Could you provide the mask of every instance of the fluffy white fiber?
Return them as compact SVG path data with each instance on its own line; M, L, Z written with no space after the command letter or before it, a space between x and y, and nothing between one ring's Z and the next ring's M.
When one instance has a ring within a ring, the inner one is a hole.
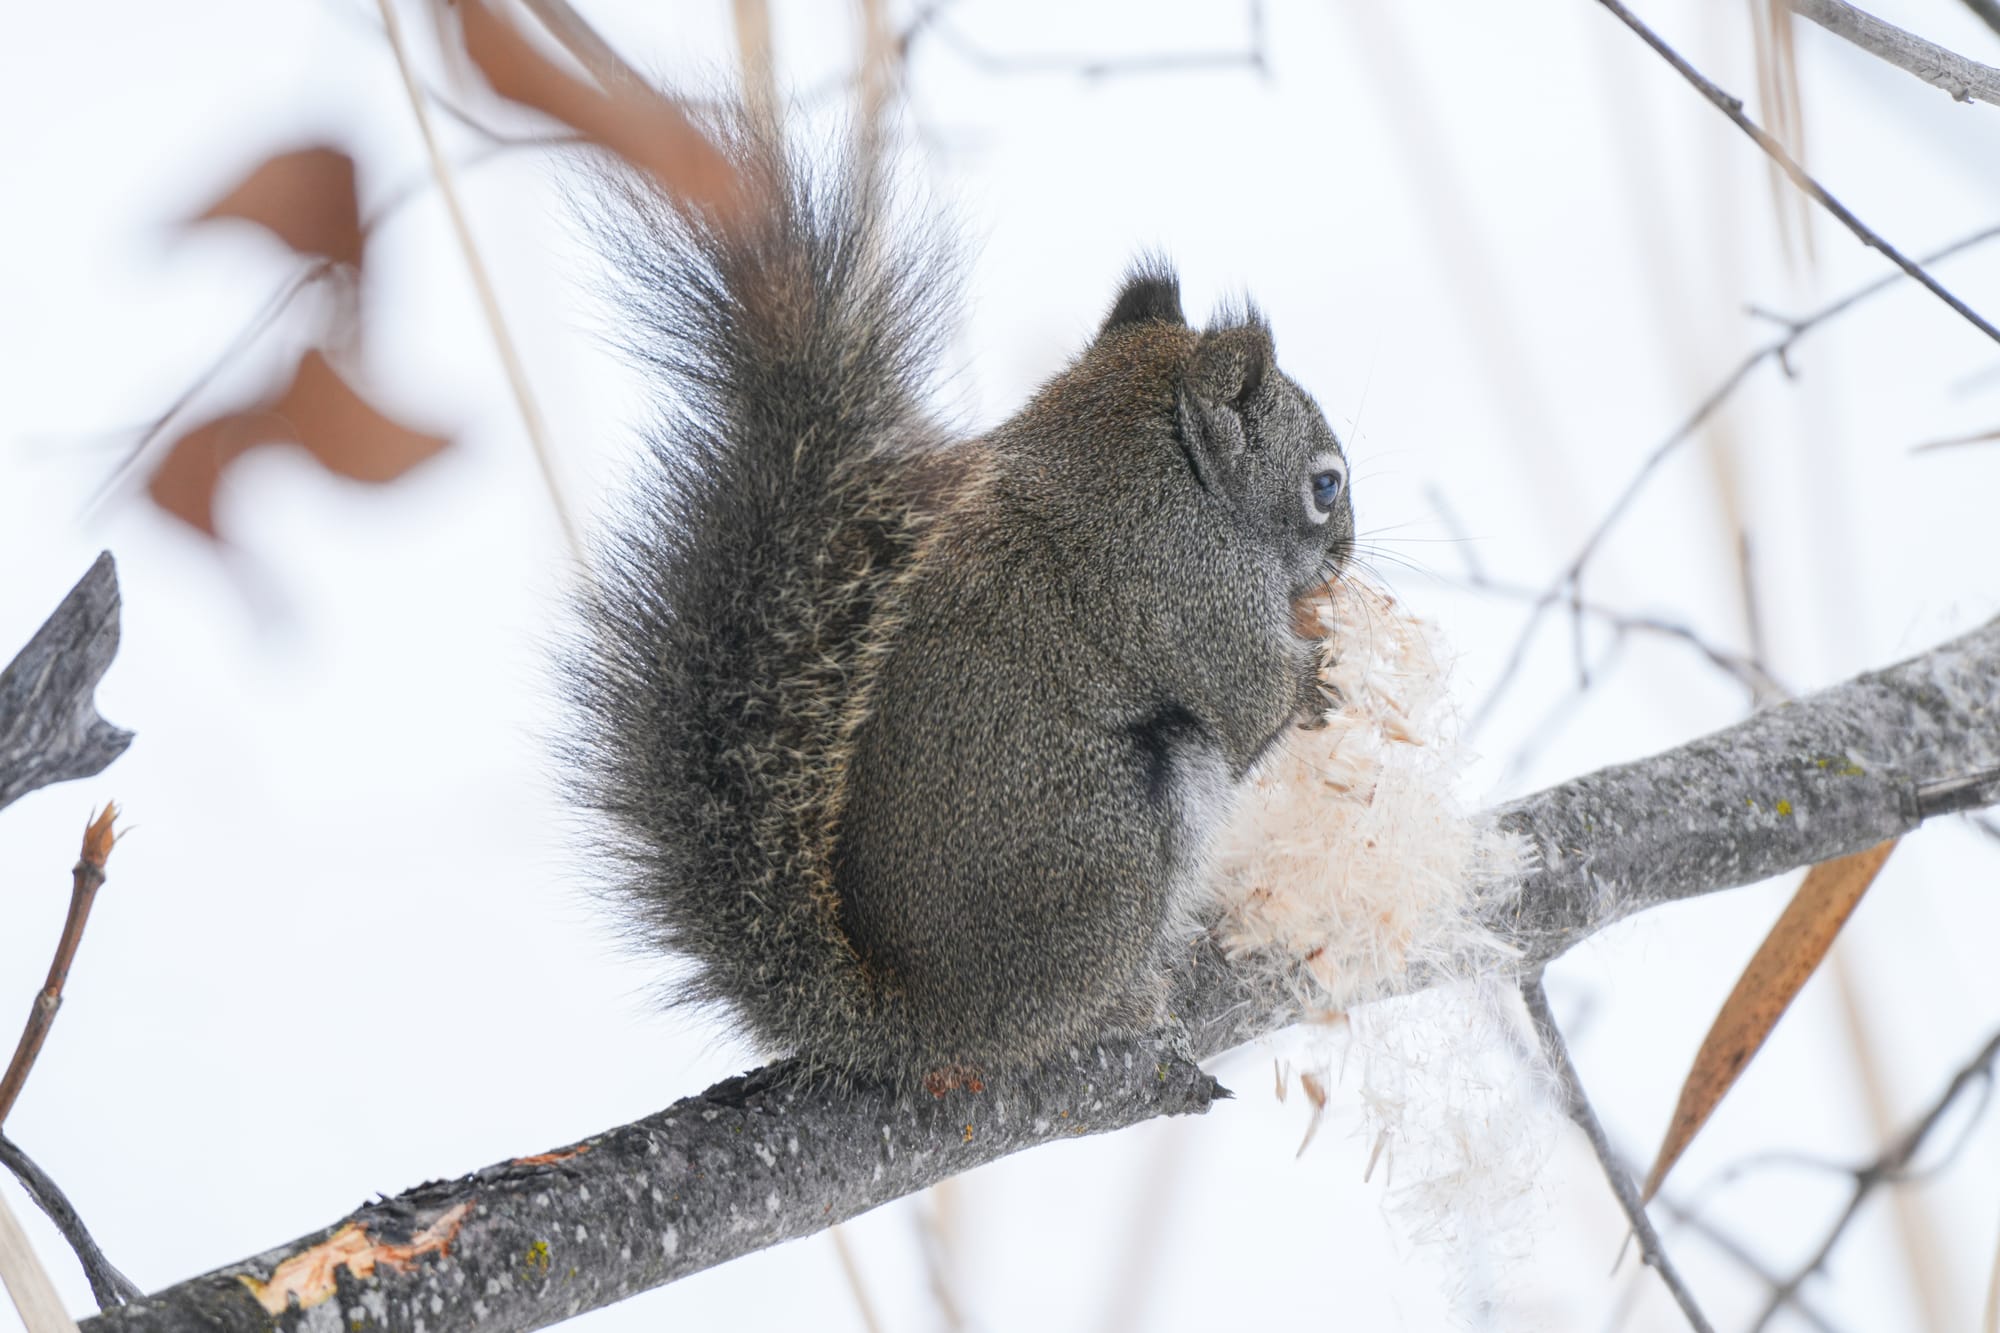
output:
M1504 946L1477 924L1473 910L1482 895L1510 880L1521 854L1516 842L1471 818L1456 793L1464 761L1455 738L1444 667L1432 629L1407 613L1385 591L1346 579L1301 609L1327 631L1320 677L1335 704L1317 729L1291 731L1241 796L1221 850L1215 885L1223 903L1228 944L1238 953L1301 960L1299 1001L1309 1009L1345 1010L1354 1004L1406 988L1410 971L1449 978L1477 978L1504 960Z
M1220 852L1215 879L1227 947L1245 963L1267 962L1292 987L1303 1010L1328 1017L1303 1082L1318 1118L1329 1085L1351 1082L1367 1144L1367 1170L1385 1181L1392 1215L1412 1240L1452 1242L1466 1288L1485 1286L1476 1273L1523 1244L1538 1207L1534 1179L1553 1142L1553 1118L1536 1095L1516 1024L1507 947L1478 923L1477 907L1512 882L1526 853L1518 842L1472 816L1458 793L1465 762L1446 685L1448 674L1436 633L1379 589L1347 579L1300 610L1329 633L1320 675L1334 705L1318 728L1294 731L1265 763L1240 801ZM1384 999L1409 989L1412 974L1430 984L1413 995ZM1496 1292L1461 1291L1481 1304Z

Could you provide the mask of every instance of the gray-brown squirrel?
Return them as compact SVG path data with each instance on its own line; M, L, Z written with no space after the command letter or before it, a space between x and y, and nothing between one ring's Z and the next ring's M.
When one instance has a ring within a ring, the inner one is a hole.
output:
M1293 600L1339 571L1354 544L1346 459L1316 404L1275 365L1271 332L1253 309L1190 329L1172 270L1155 260L1132 270L1089 346L1010 419L978 438L953 439L926 404L926 386L953 304L934 232L893 218L880 181L851 166L820 166L740 123L717 134L754 205L728 218L635 186L612 233L639 328L632 342L673 393L626 513L602 543L581 646L570 663L582 800L611 818L619 904L639 937L691 960L683 998L720 1005L765 1051L798 1055L815 1076L939 1089L1026 1070L1068 1046L1158 1023L1168 973L1204 899L1208 847L1259 754L1319 703L1316 644L1293 630Z

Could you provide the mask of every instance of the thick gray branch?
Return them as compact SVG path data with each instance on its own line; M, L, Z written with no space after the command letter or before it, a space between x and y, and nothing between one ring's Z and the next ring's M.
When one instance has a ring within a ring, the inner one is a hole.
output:
M96 775L122 753L133 735L108 723L97 712L92 694L118 648L120 598L112 556L105 551L0 676L0 810L32 790L57 782Z
M2000 106L2000 69L1977 62L1897 27L1840 0L1789 0L1791 10L1873 55L1945 91L1958 101L1976 100Z
M1189 1060L1165 1047L1130 1043L1083 1052L1024 1087L994 1086L901 1104L879 1093L811 1094L790 1086L784 1064L727 1081L651 1116L555 1153L505 1163L361 1208L334 1227L86 1321L85 1329L188 1333L268 1328L516 1331L538 1329L758 1249L816 1232L887 1201L1026 1147L1114 1130L1155 1116L1203 1112L1224 1090ZM317 1246L348 1264L294 1264L308 1307L274 1319L245 1278L267 1283L285 1261Z
M1966 779L1985 779L1983 795L2000 769L2000 620L1917 657L1797 701L1769 708L1733 727L1646 760L1597 771L1496 810L1501 825L1531 838L1541 864L1494 916L1499 933L1524 947L1530 964L1545 962L1605 925L1660 903L1755 882L1790 869L1858 851L1906 832L1943 808L1946 795Z
M1024 1083L898 1105L869 1092L807 1095L787 1086L782 1065L732 1082L559 1153L507 1163L362 1208L333 1227L86 1322L91 1333L274 1328L525 1331L834 1223L1007 1153L1062 1138L1116 1129L1156 1115L1203 1112L1220 1090L1177 1050L1207 1056L1289 1022L1294 1014L1267 970L1232 968L1211 944L1195 952L1177 979L1174 1008L1186 1031L1162 1045L1124 1043L1081 1052ZM1496 930L1523 947L1531 967L1635 910L1732 886L1860 848L1913 828L1952 782L2000 767L2000 620L1927 654L1777 709L1656 758L1583 777L1495 812L1536 844L1543 862L1492 916ZM251 1283L275 1304L288 1286L311 1304L274 1319Z

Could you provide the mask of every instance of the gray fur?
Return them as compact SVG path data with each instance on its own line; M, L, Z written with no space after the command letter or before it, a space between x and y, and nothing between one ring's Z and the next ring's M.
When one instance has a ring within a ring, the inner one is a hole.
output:
M642 352L675 397L624 516L601 543L601 572L568 673L579 717L574 753L580 800L610 817L618 903L643 939L692 960L685 998L719 1004L767 1051L798 1054L816 1076L936 1088L1029 1068L1072 1042L1156 1020L1167 966L1205 889L1207 851L1238 783L1309 698L1315 647L1291 629L1291 600L1337 570L1353 545L1351 505L1311 522L1300 499L1312 458L1340 449L1315 404L1275 367L1269 331L1254 312L1196 332L1181 317L1177 280L1159 260L1134 270L1094 342L1014 417L983 438L953 441L934 423L922 390L950 309L934 243L889 217L876 183L812 168L737 130L727 150L775 203L735 232L634 185L608 229L628 277Z

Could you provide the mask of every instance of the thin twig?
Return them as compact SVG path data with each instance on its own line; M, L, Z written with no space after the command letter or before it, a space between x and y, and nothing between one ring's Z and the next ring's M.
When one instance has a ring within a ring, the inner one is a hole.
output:
M1576 618L1589 617L1600 620L1618 634L1643 633L1671 639L1692 647L1718 669L1742 686L1758 706L1773 698L1790 695L1765 664L1760 653L1742 654L1716 645L1688 625L1656 616L1630 613L1580 598L1580 592L1572 601ZM1469 543L1460 547L1466 554L1466 572L1460 583L1465 588L1521 601L1539 601L1543 591L1493 578L1471 556ZM1442 504L1442 496L1433 489L1431 501L1443 522L1465 542L1455 514ZM1756 626L1753 601L1751 620L1754 634Z
M2000 440L2000 429L1985 429L1973 433L1937 439L1917 444L1911 447L1909 452L1917 453L1982 444L1988 444Z
M85 518L97 510L135 470L145 455L173 421L276 320L302 292L341 268L334 260L315 259L284 280L219 355L154 418L143 429L84 504Z
M1853 1188L1847 1204L1812 1257L1787 1278L1777 1283L1750 1332L1763 1330L1784 1304L1811 1276L1820 1271L1867 1199L1883 1184L1897 1184L1909 1179L1909 1166L1930 1133L1967 1088L1976 1083L1990 1088L1996 1060L2000 1060L2000 1032L1994 1033L1974 1057L1957 1071L1938 1098L1905 1134L1873 1161L1853 1171Z
M38 1207L50 1218L74 1251L84 1271L100 1310L144 1298L145 1292L112 1265L81 1220L75 1208L53 1179L8 1137L0 1133L0 1164L9 1168Z
M1782 145L1745 114L1741 99L1731 96L1705 77L1617 0L1596 0L1632 30L1761 148L1795 184L1843 224L1865 245L1874 248L1995 342L2000 344L2000 330L1932 278L1919 263L1910 259L1871 229L1813 178L1787 153Z
M4 1124L23 1087L46 1038L62 1000L64 986L98 890L105 881L104 864L118 836L112 829L118 811L114 803L108 802L86 827L80 857L73 869L72 896L66 920L43 988L37 993L18 1045L4 1075L0 1075L0 1124Z
M1653 1200L1677 1226L1683 1227L1699 1236L1750 1274L1768 1286L1775 1287L1780 1280L1776 1273L1730 1232L1663 1192ZM1838 1327L1795 1292L1788 1302L1791 1310L1820 1333L1839 1333Z
M1758 588L1751 538L1747 529L1741 529L1738 535L1738 568L1746 630L1750 646L1750 660L1761 665L1769 660L1768 645ZM1756 701L1759 706L1775 700L1764 698Z
M388 41L396 59L440 191L516 403L566 543L580 568L586 563L583 548L555 469L546 424L528 383L524 367L499 306L498 299L457 194L452 169L436 136L422 87L411 64L391 0L377 0Z
M1261 0L1251 0L1248 10L1246 46L1236 51L1185 51L1126 57L1099 57L1058 54L996 54L971 41L933 13L924 15L924 25L965 61L987 74L1069 74L1093 80L1117 76L1184 73L1199 70L1248 69L1265 76L1269 71Z
M1791 9L1834 35L1944 91L1959 101L1980 101L2000 106L2000 70L1973 60L1884 21L1841 0L1788 0Z
M1618 1158L1589 1101L1552 1012L1538 971L1523 981L1520 987L1542 1049L1558 1080L1567 1115L1585 1135L1637 1237L1643 1261L1656 1270L1691 1325L1699 1333L1713 1333L1713 1329L1665 1251L1639 1197L1633 1178Z
M1789 354L1802 338L1860 303L1902 281L1903 273L1889 273L1861 286L1807 316L1794 318L1777 315L1753 306L1749 313L1782 326L1784 334L1750 351L1642 461L1628 482L1564 567L1537 598L1510 651L1509 656L1473 715L1467 732L1475 733L1483 727L1526 659L1527 652L1544 615L1565 596L1612 530L1618 525L1659 468L1715 414L1757 367L1774 360L1790 374ZM1923 262L1933 265L2000 235L2000 224L1970 234L1925 256Z

